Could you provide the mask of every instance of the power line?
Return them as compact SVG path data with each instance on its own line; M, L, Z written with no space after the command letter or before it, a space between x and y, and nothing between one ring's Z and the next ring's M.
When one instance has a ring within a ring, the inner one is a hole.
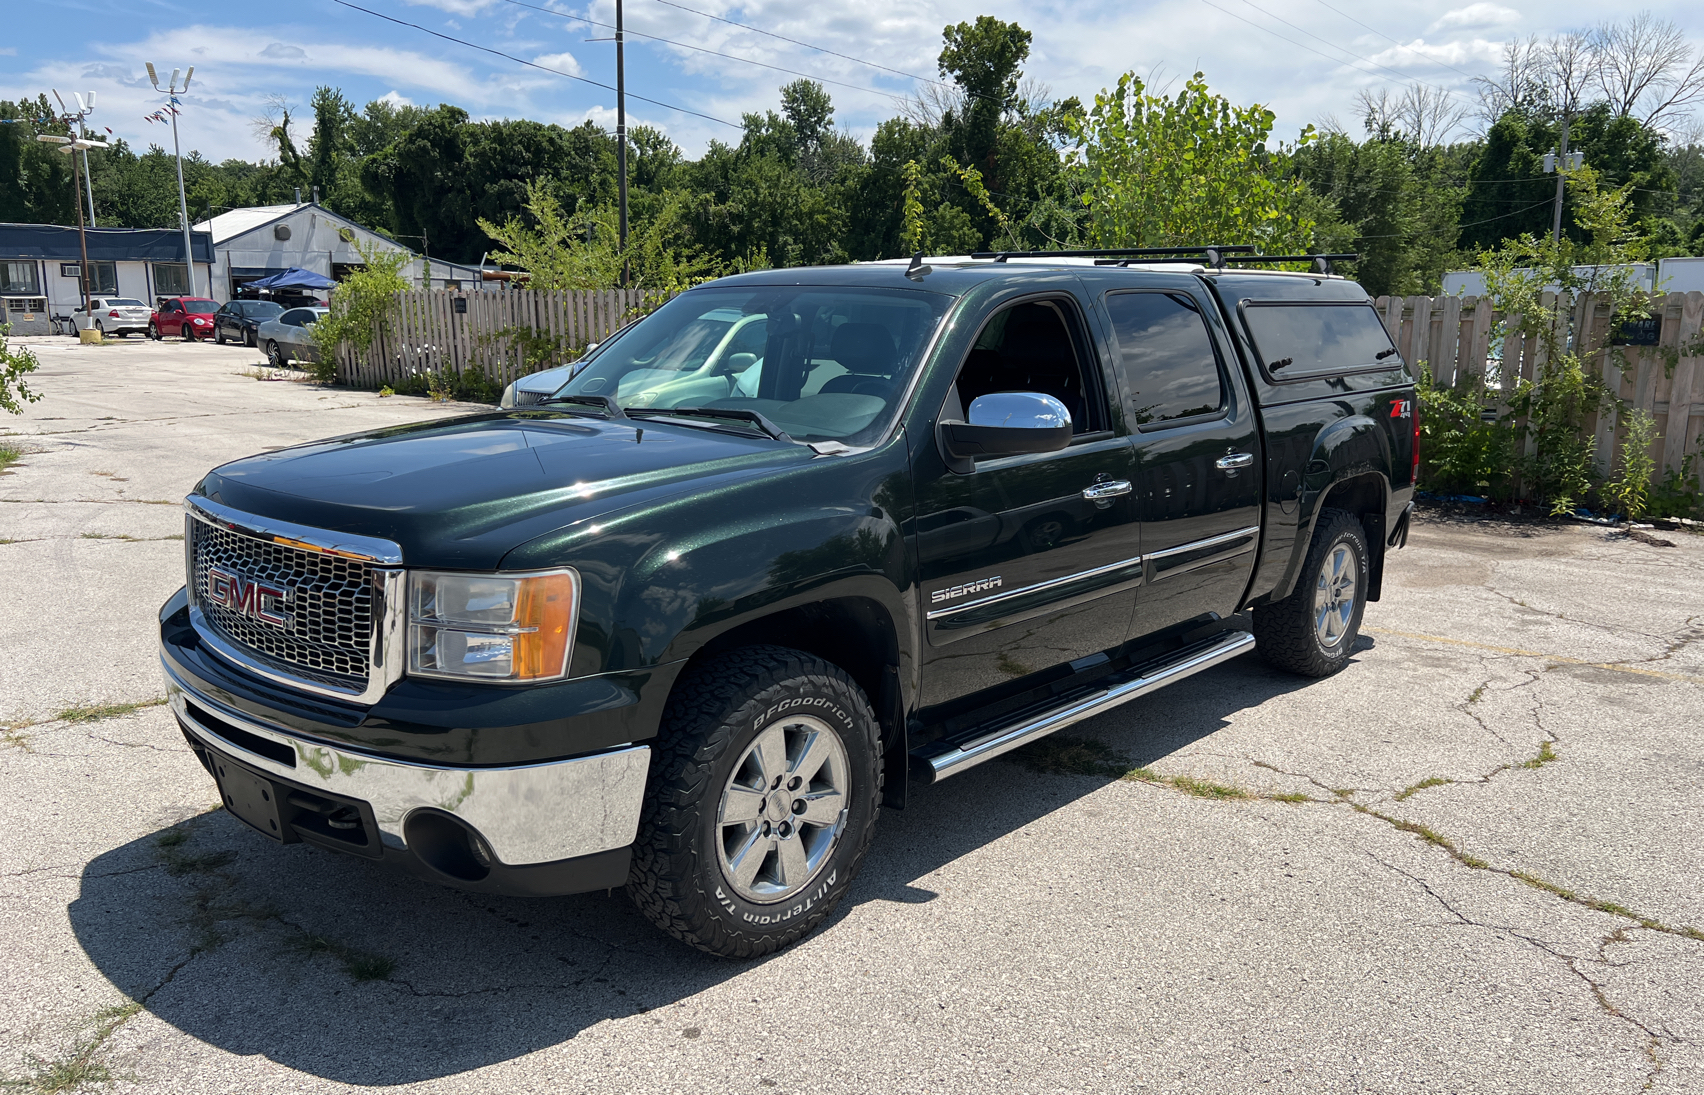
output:
M1469 227L1473 227L1520 215L1542 207L1552 205L1554 199L1548 198L1523 209L1513 211L1479 221L1470 222L1456 226L1458 230ZM1415 233L1395 233L1387 234L1363 236L1359 235L1355 236L1355 240L1400 238L1412 235Z
M634 30L626 27L623 32L629 36L640 37L679 48L691 50L776 71L891 99L892 92L857 85L727 53ZM565 19L607 29L614 29L613 25L581 16L570 14L519 0L503 0L507 3Z
M1425 86L1425 82L1400 71L1354 53L1295 24L1260 7L1249 0L1242 0L1243 3L1266 16L1290 27L1342 53L1405 79ZM1435 85L1426 85L1442 92L1447 96L1452 96L1451 90Z
M512 61L519 64L614 92L616 88L608 84L532 62L492 48L458 38L360 6L347 0L333 0L336 4L368 14L395 24L417 30L435 37ZM686 108L634 94L628 93L629 97L666 109L701 118L737 129L744 130L742 125Z
M767 36L782 41L917 81L949 88L956 87L928 77L921 76L789 37L751 25L689 7L674 0L655 0L660 3L709 19Z
M1316 0L1323 6L1344 18L1356 24L1420 58L1450 69L1471 79L1479 80L1479 77L1466 72L1444 62L1431 58L1411 48L1340 10L1322 0Z

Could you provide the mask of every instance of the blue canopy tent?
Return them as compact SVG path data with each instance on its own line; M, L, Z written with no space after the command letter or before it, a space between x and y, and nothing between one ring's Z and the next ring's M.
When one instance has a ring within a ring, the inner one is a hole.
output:
M332 289L336 283L332 280L317 273L300 268L289 269L248 283L247 288L257 290L299 290L318 291Z

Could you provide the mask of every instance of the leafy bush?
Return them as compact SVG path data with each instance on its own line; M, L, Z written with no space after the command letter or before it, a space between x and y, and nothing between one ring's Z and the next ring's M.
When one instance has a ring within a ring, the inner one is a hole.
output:
M12 349L8 344L11 324L0 324L0 409L12 414L22 414L24 404L38 401L41 397L30 390L22 378L25 374L33 372L39 367L39 361L32 352L24 348Z
M1637 520L1646 514L1651 492L1651 477L1657 461L1650 455L1650 447L1658 436L1654 419L1644 410L1636 410L1628 417L1627 432L1621 448L1619 476L1604 484L1601 493L1606 503L1622 516L1631 521Z
M339 347L346 344L358 354L366 354L377 332L391 322L398 294L412 288L400 273L412 258L407 252L374 245L370 247L350 238L351 244L361 256L363 266L346 276L332 292L328 314L319 320L311 329L317 352L312 371L316 379L330 384L336 380Z
M1422 435L1420 480L1424 489L1453 493L1459 492L1486 496L1501 501L1512 497L1519 445L1510 417L1501 416L1487 423L1484 414L1489 409L1484 388L1461 390L1437 385L1423 362L1419 365L1417 389L1420 406Z

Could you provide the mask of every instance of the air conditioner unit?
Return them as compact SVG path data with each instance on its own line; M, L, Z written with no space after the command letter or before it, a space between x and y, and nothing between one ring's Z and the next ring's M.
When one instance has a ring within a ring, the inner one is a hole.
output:
M274 226L273 233L276 240L285 241L291 239L291 229L289 225L285 224L279 224Z

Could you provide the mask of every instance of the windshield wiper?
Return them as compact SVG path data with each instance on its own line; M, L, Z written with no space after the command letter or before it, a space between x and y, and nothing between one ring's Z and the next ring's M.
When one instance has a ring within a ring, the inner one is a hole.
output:
M790 443L794 441L787 433L761 413L751 409L745 408L674 407L670 408L629 408L629 415L652 416L697 416L742 422L750 425L771 438Z
M606 395L582 394L567 394L547 397L536 402L533 406L566 403L574 403L597 407L603 410L609 419L621 419L627 417L614 399Z

